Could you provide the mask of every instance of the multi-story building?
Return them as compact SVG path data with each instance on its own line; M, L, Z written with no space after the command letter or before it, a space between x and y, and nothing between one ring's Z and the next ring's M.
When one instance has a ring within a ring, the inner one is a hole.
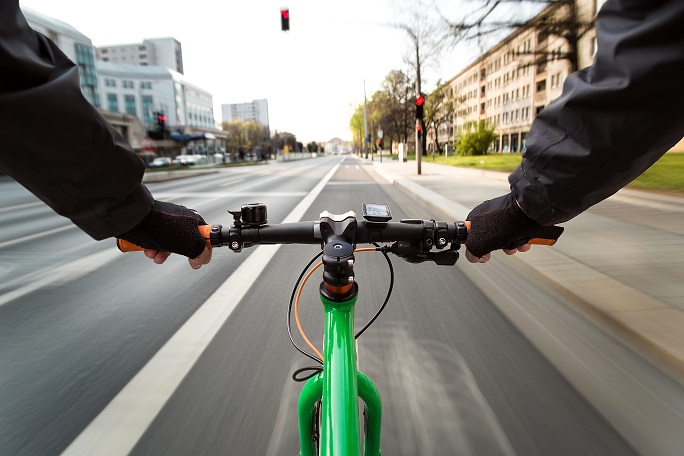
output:
M222 122L230 122L237 119L245 121L253 121L258 123L265 127L269 127L268 107L268 103L266 99L258 99L251 102L231 104L222 104Z
M159 66L171 69L184 75L181 43L172 37L167 38L145 39L142 43L119 45L102 46L98 47L96 56L98 60L106 62L128 64L144 66Z
M80 73L80 82L83 95L96 107L101 107L95 60L95 49L90 39L68 24L22 6L22 11L30 26L35 30L43 34L56 44L67 57L78 65Z
M162 111L166 119L166 124L169 128L181 130L189 129L211 130L215 129L212 94L186 81L183 75L173 70L159 66L144 66L132 64L122 64L98 61L96 66L102 92L101 105L109 111L123 113L138 117L147 130L157 121L153 114Z
M452 121L440 127L436 133L440 143L449 143L458 138L460 134L473 128L483 121L495 126L496 139L492 145L493 151L504 152L515 152L524 149L527 134L535 117L546 106L561 94L563 83L573 68L569 60L559 58L567 52L567 42L562 38L544 33L533 25L548 16L564 14L562 9L552 5L541 12L529 22L529 26L518 29L473 62L448 82L447 96L454 100L454 113ZM578 65L581 69L591 64L595 53L595 30L593 29L583 35L577 44ZM584 19L588 22L594 17L603 0L578 0L577 4Z
M182 74L182 55L180 43L172 38L149 39L143 42L144 47L149 50L149 58L143 59L141 52L137 54L138 60L131 58L129 63L115 63L96 60L97 50L90 39L68 24L27 8L21 8L31 27L47 36L79 67L81 87L84 96L124 135L134 148L141 148L147 142L144 137L155 121L154 113L161 111L166 118L166 125L172 130L178 130L183 133L210 133L206 137L215 137L219 146L225 139L225 134L215 128L212 94L188 82ZM118 55L125 55L124 51L117 51ZM113 46L107 49L120 48Z

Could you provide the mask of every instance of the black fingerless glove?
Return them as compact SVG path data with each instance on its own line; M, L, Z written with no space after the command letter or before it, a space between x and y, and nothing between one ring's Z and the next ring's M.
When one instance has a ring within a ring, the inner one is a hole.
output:
M118 237L144 248L170 252L180 254L192 259L198 257L204 250L206 242L198 230L198 226L207 224L196 211L182 206L166 202L154 201L152 208L145 218L131 230L118 236Z
M528 217L519 206L511 194L508 194L497 198L483 202L472 210L467 218L471 223L471 227L468 233L466 244L468 251L477 257L481 257L490 252L499 249L514 249L524 244L531 238L530 233L537 231L543 227Z

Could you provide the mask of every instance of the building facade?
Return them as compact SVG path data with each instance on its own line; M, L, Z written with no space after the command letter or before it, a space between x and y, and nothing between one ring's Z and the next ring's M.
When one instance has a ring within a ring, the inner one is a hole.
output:
M68 24L22 6L22 11L28 22L33 29L45 35L58 46L67 57L79 66L81 90L87 100L96 107L101 107L95 60L95 49L90 39Z
M519 152L525 148L527 134L536 115L561 94L563 83L572 70L571 61L559 57L567 52L567 42L561 38L538 31L532 24L550 15L563 15L562 9L554 6L547 8L529 22L530 26L518 29L488 51L446 83L446 96L452 99L455 107L452 120L443 125L435 132L440 143L452 143L460 135L475 128L482 122L495 127L496 137L492 145L493 152ZM591 29L577 42L578 66L584 68L592 63L595 52L596 29ZM578 0L577 5L583 20L590 22L595 16L603 0Z
M120 45L102 46L98 47L96 53L97 60L106 62L146 66L159 66L171 69L184 75L181 43L172 37L166 38L146 39L141 43Z
M253 121L265 127L269 127L268 107L268 103L266 99L258 99L251 102L231 104L222 104L222 122L226 123L234 120Z
M106 109L113 112L122 113L137 117L147 131L156 123L156 113L161 111L166 118L166 126L172 130L182 131L196 129L215 130L212 94L186 81L183 75L165 67L157 66L146 66L98 61L96 66L102 92L101 104Z

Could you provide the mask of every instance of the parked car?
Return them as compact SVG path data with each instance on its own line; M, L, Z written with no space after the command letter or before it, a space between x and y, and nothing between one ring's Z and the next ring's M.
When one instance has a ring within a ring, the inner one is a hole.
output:
M152 168L156 168L163 167L171 166L174 162L168 157L157 157L151 162L149 166Z
M173 163L176 164L190 166L194 165L203 164L206 160L205 156L199 155L180 155L175 158Z

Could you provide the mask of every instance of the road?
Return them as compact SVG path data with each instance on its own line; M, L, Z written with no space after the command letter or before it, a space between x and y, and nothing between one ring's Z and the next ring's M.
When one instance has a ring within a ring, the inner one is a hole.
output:
M172 257L165 265L155 266L140 254L119 254L111 241L94 242L11 180L0 180L0 413L0 455L96 454L101 455L298 455L296 400L301 385L290 380L291 372L310 363L289 344L285 324L287 301L300 270L316 252L316 246L265 246L235 254L227 249L216 249L211 264L192 272L184 258ZM376 382L383 399L383 455L635 455L631 446L494 305L461 269L430 264L412 265L394 258L396 281L391 301L377 323L359 339L360 368ZM436 217L390 186L377 183L369 169L353 158L328 158L227 169L216 174L149 185L156 197L196 208L208 222L230 224L229 210L254 201L267 204L269 223L281 222L293 212L304 220L316 220L322 210L338 213L359 209L362 202L388 202L395 218ZM356 311L358 324L370 319L387 292L389 274L382 255L360 252L355 270L362 293ZM302 307L302 322L314 344L321 345L322 310L315 291L316 284L308 284ZM564 299L535 283L527 291L550 305ZM501 270L502 280L512 280L516 271Z

